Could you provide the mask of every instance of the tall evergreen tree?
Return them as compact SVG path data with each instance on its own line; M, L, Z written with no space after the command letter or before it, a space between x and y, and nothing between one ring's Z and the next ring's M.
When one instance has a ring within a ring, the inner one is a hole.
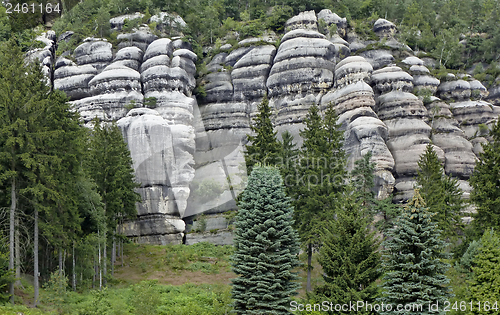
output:
M258 107L258 113L250 130L256 135L247 135L247 137L249 144L245 145L246 150L245 155L245 160L248 174L250 174L254 165L258 163L266 165L273 165L279 161L281 146L277 138L277 134L274 130L271 120L271 111L267 96L266 94Z
M15 225L21 209L25 214L37 217L37 211L41 210L40 215L47 224L41 226L44 238L55 246L62 247L65 239L71 236L73 231L79 227L78 215L74 205L74 175L77 171L82 150L81 145L82 128L78 125L78 114L70 110L66 97L60 91L53 91L46 85L44 76L38 63L26 65L20 49L13 40L0 47L0 130L0 183L10 191L10 208L9 267L14 270ZM34 252L35 270L37 267L37 251ZM37 291L37 272L35 278L35 295ZM35 233L39 221L35 220ZM18 253L16 261L20 261ZM13 285L10 292L13 294Z
M444 314L442 307L436 312L429 309L429 303L443 305L444 301L452 296L448 286L449 280L445 275L449 265L441 260L448 256L444 253L445 242L441 239L437 224L431 220L433 214L429 212L418 190L415 190L414 197L408 203L396 221L394 227L388 231L387 238L382 244L384 248L383 255L382 267L385 272L383 287L383 297L379 300L385 304L390 304L395 308L390 311L386 310L380 314ZM415 309L398 311L395 306L399 304L406 305L424 305L422 310Z
M336 219L330 222L324 232L323 245L320 250L319 261L323 269L324 285L315 289L316 293L340 304L348 304L352 301L363 301L367 303L374 303L377 296L378 289L375 281L381 276L380 265L380 255L378 251L380 243L375 234L370 228L372 222L370 214L359 197L360 192L351 187L341 197L336 207ZM336 312L335 314L353 314L357 312Z
M234 301L234 310L236 314L254 315L275 314L289 314L290 298L298 287L297 276L292 270L298 266L299 240L296 232L292 227L292 221L293 209L289 199L285 194L282 179L277 169L272 167L255 167L249 178L248 184L239 203L239 209L236 220L236 226L234 242L235 250L233 257L233 271L239 276L232 280L232 294Z
M342 192L345 185L346 175L346 158L343 149L343 132L339 130L336 114L331 105L326 112L324 120L320 115L317 105L312 105L304 122L306 126L300 134L304 140L299 156L300 162L297 166L298 178L295 200L295 220L302 244L307 254L307 292L311 290L312 253L321 246L323 225L334 217L334 205L338 194Z
M498 229L500 226L500 140L500 119L490 132L491 142L483 146L484 152L480 154L479 159L476 163L474 171L471 176L469 182L473 189L470 196L471 200L477 207L477 212L475 216L474 224L481 230L491 227Z
M470 286L471 300L474 301L473 306L473 314L500 314L499 298L500 296L500 238L496 232L492 229L488 229L481 238L481 245L479 248L478 253L473 260L473 276L471 281L469 281ZM481 312L479 309L477 302L481 302Z
M463 193L459 186L458 181L446 175L436 153L433 149L432 145L428 144L425 152L421 157L418 163L419 169L416 179L417 183L420 188L420 193L431 213L437 213L432 217L442 231L441 236L449 242L455 240L458 231L463 229L462 216L462 210L466 207L466 202L463 198Z
M87 164L89 174L96 184L98 191L102 198L102 203L106 220L105 229L97 232L103 236L104 244L103 251L104 259L103 270L105 279L107 274L107 241L108 231L111 231L113 238L120 219L136 217L136 202L140 202L140 196L133 190L140 185L134 182L134 171L132 167L132 160L129 151L118 126L114 123L108 126L102 126L96 119L91 138Z

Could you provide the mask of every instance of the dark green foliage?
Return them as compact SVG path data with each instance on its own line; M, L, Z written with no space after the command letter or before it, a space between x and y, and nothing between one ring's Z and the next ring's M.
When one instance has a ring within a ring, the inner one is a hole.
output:
M235 252L233 256L233 271L239 276L232 280L232 294L234 301L235 314L261 315L266 314L289 314L290 298L298 287L297 276L291 271L298 266L299 243L297 234L292 227L292 221L293 209L289 199L285 194L282 180L278 170L271 167L255 167L249 178L248 184L239 203L234 240Z
M339 128L336 115L333 106L329 106L324 119L320 116L318 106L312 105L304 122L306 126L300 133L304 141L299 154L299 162L296 167L296 173L295 189L292 196L295 202L295 220L297 229L299 233L302 245L307 252L308 258L308 292L310 288L310 278L312 267L311 259L313 250L318 249L321 245L321 236L326 223L333 218L335 203L338 196L344 189L346 177L346 159L343 147L343 133Z
M416 179L417 183L420 188L421 195L425 202L431 213L437 213L433 217L433 221L437 223L442 232L441 234L444 239L449 241L456 241L457 233L463 229L462 216L461 212L465 208L466 203L462 196L464 194L459 187L458 181L446 175L439 159L431 144L428 144L425 152L420 158L418 164L419 168L418 175Z
M9 292L9 286L12 281L14 281L14 276L12 271L8 269L9 262L8 247L7 239L0 234L0 304L8 301L10 296Z
M352 187L341 196L335 210L336 218L328 223L328 228L324 230L323 243L318 260L323 269L325 285L316 288L315 292L327 300L342 304L352 301L364 301L368 303L374 303L377 296L378 289L375 281L381 276L380 265L380 255L378 251L380 243L377 239L374 231L370 230L371 216L361 201L359 191ZM358 312L335 312L335 314L353 314Z
M271 111L267 97L265 96L258 107L259 113L256 117L251 127L251 131L256 135L247 135L247 137L249 144L245 145L246 150L245 155L245 160L248 174L250 174L255 164L260 163L264 165L275 165L279 160L281 146L277 139L277 134L274 130L271 120Z
M136 214L135 202L140 201L140 196L133 190L140 185L134 182L134 171L132 167L132 161L129 150L123 139L121 132L116 124L108 126L101 126L96 120L89 147L87 166L89 174L96 184L98 191L101 196L108 227L113 232L120 218L133 218Z
M496 309L486 309L479 311L477 307L474 308L472 314L500 314L498 306L498 298L500 295L500 239L497 233L492 229L488 229L481 239L481 246L479 249L479 253L474 257L473 262L474 266L472 267L473 273L473 277L471 281L469 281L471 297L472 301L480 301L483 307L488 306L492 308L495 302L496 306Z
M461 258L458 265L461 269L463 271L471 275L473 266L475 266L474 260L480 251L481 245L481 240L477 241L473 240L475 241L470 242L468 247L464 254Z
M415 190L414 197L408 203L396 221L394 227L388 231L387 238L382 244L384 248L382 266L385 272L383 288L383 297L378 299L385 304L389 302L393 305L402 304L420 304L424 305L423 311L401 312L394 311L381 313L384 314L440 314L445 312L433 312L429 310L428 304L437 302L441 305L452 296L448 287L449 280L445 275L449 265L441 260L448 256L444 254L445 244L441 239L437 224L431 220L432 216L418 190Z
M481 153L469 181L473 189L471 193L471 201L477 206L477 213L475 216L474 224L479 230L483 231L489 227L498 228L500 225L500 188L499 184L500 180L500 119L492 129L490 135L492 141L483 146L484 153Z
M316 105L312 105L304 122L307 127L300 133L304 140L300 155L300 164L297 165L301 182L297 183L296 209L295 218L301 240L304 245L308 244L319 245L322 228L321 224L326 220L332 218L335 199L337 194L342 192L346 175L345 167L346 161L343 149L343 134L336 122L336 116L334 110L330 107L324 119L320 116Z

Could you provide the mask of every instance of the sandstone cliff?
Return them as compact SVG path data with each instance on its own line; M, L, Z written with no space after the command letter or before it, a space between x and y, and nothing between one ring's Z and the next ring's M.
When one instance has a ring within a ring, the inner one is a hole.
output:
M273 121L279 134L285 130L290 131L300 146L301 142L299 134L310 104L318 104L323 112L329 106L334 106L345 134L345 150L349 154L348 167L371 150L376 168L376 190L379 198L385 197L394 191L396 203L408 199L412 193L418 160L428 143L432 142L448 173L459 179L467 199L469 190L466 179L470 176L488 128L500 114L500 89L495 85L488 91L482 83L466 75L448 75L443 81L433 77L430 71L435 63L428 58L418 58L410 48L395 39L396 27L389 21L380 19L374 23L373 29L380 41L366 41L347 29L347 21L327 9L316 14L312 11L302 13L287 21L284 36L271 35L246 39L233 46L227 43L207 62L204 71L197 74L196 57L189 44L178 38L157 38L146 25L129 33L118 34L119 43L115 47L104 39L90 38L64 57L54 58L55 33L44 36L48 47L30 54L42 61L54 88L65 91L86 124L96 116L103 122L117 121L131 152L142 201L138 206L138 219L124 224L121 231L140 242L155 243L181 243L186 232L186 223L199 213L214 214L212 224L220 229L228 226L217 214L235 209L235 199L244 188L246 171L244 166L243 149L257 106L267 93L273 112ZM336 24L336 33L318 31L319 18L328 25ZM225 234L223 240L199 236L188 236L187 244L203 238L222 243L230 241ZM120 29L124 19L115 18L110 22L115 29ZM198 99L192 94L196 87L205 92Z

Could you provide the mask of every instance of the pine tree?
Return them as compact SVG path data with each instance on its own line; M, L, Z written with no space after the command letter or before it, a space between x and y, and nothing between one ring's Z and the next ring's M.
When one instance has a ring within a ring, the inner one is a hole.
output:
M248 174L250 174L254 165L258 163L265 165L275 165L279 160L281 146L277 138L277 134L274 130L271 120L271 111L267 97L266 94L258 107L259 113L255 119L254 123L251 127L251 131L256 135L247 135L247 137L249 144L245 145L246 150L245 155L245 160Z
M490 227L497 229L500 227L500 137L500 121L499 119L491 131L490 135L492 139L490 143L483 145L484 152L480 154L479 159L476 163L474 171L471 176L469 182L473 189L470 196L471 200L477 207L477 213L475 216L474 224L482 231Z
M234 240L235 252L233 256L233 271L239 276L232 280L232 294L234 301L234 309L236 314L254 315L275 314L289 314L290 297L298 287L297 276L292 270L298 266L299 243L297 234L292 227L292 221L293 209L289 199L285 194L282 179L277 169L272 167L255 167L249 178L248 184L239 203L239 209L236 220L236 227Z
M429 212L418 190L415 190L414 197L408 203L396 221L394 227L388 231L387 238L382 244L384 248L383 255L382 267L385 272L383 287L383 297L378 299L385 304L390 304L395 308L390 311L386 309L380 314L444 314L442 307L436 312L429 309L429 303L433 304L438 303L441 307L446 299L452 296L448 287L449 279L444 275L450 265L440 260L448 256L444 253L445 242L441 239L437 224L431 220L433 214ZM395 307L399 304L408 305L423 305L423 310L402 311L398 312Z
M433 219L439 226L442 231L441 236L449 242L455 239L458 231L463 229L462 216L462 210L465 208L466 202L463 198L463 193L459 187L458 181L446 175L436 153L433 149L432 145L428 144L425 152L421 157L418 163L419 168L418 175L416 179L417 183L420 188L420 193L431 213L436 213Z
M378 290L375 281L381 276L380 267L380 256L378 249L380 243L377 239L374 231L370 231L371 215L364 207L357 191L351 187L342 196L336 208L336 219L330 222L324 232L323 241L318 260L323 268L324 285L315 289L316 293L328 300L340 304L347 304L351 301L363 301L367 303L374 303ZM351 312L337 312L334 314L351 314Z
M312 105L304 122L306 126L300 134L304 140L299 155L300 162L297 166L298 179L295 184L297 188L295 198L295 218L296 226L300 236L302 245L306 251L308 264L307 291L311 292L312 252L321 246L322 234L325 223L332 219L336 198L344 189L346 177L345 165L346 159L343 149L343 132L339 130L336 114L331 105L326 112L324 120L320 115L317 105Z
M488 229L481 238L481 246L478 253L473 260L473 279L469 282L470 286L471 300L474 301L473 306L473 314L500 314L499 308L500 286L500 239L498 235L493 229ZM477 302L481 302L481 312L479 309Z

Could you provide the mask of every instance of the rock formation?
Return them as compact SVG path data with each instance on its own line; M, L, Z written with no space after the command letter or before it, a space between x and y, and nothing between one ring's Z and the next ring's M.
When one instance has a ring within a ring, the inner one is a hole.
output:
M380 37L380 42L364 40L347 29L347 21L329 10L323 10L316 15L313 11L303 12L287 21L282 38L269 33L257 38L247 38L234 45L225 42L217 54L206 60L206 68L196 69L197 57L187 43L175 38L158 38L146 25L119 35L117 47L102 39L88 38L70 54L53 61L53 46L34 53L47 67L48 78L54 62L53 84L55 88L65 91L86 124L95 117L105 122L117 121L131 152L142 201L138 206L138 219L124 224L121 231L140 242L155 243L192 243L207 239L216 243L230 243L230 234L223 232L220 237L197 233L184 234L201 226L192 219L202 213L208 214L207 225L225 229L228 224L219 214L236 208L236 198L245 186L244 146L259 104L267 94L273 113L272 119L279 136L285 129L291 132L297 144L301 144L300 130L304 128L303 122L310 106L317 103L323 113L328 106L333 106L339 116L339 122L345 132L345 149L348 154L348 166L351 170L356 161L370 150L376 167L376 188L378 197L383 198L395 191L394 200L399 203L411 197L419 158L428 143L432 143L447 173L459 179L467 197L469 190L466 180L470 175L489 127L500 114L500 90L496 84L489 91L478 81L466 76L450 75L441 81L432 76L428 66L437 63L429 58L418 59L409 48L395 39L396 25L382 18L375 22L373 32ZM176 17L161 13L154 17L160 26L172 26ZM144 18L139 14L127 17L118 17L111 20L112 27L122 29L125 19ZM46 37L54 42L55 33Z

